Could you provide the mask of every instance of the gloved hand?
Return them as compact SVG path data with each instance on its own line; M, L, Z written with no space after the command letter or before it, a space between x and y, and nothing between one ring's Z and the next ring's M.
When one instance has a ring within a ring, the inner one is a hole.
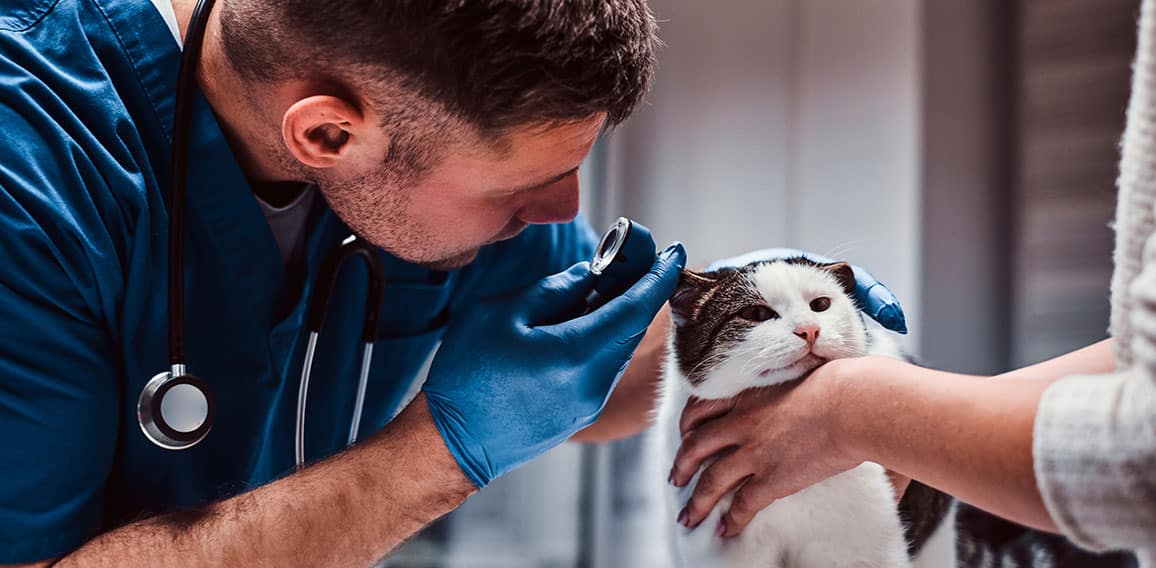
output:
M898 333L907 334L904 312L898 300L885 285L880 282L863 268L852 265L856 283L856 293L862 310L884 327ZM817 263L828 264L837 261L820 255L794 249L776 248L759 250L734 257L717 261L707 266L707 271L736 267L759 261L802 257Z
M479 487L556 446L598 418L610 394L655 315L673 293L687 258L683 245L675 243L660 254L648 273L622 294L583 316L585 300L596 282L586 261L545 279L520 292L478 303L452 323L434 360L423 388L433 420L464 473Z

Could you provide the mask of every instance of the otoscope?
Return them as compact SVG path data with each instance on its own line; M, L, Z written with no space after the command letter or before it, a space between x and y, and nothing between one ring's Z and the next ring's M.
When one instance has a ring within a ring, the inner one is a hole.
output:
M591 310L623 293L647 273L657 257L655 243L648 228L625 217L621 217L604 233L591 262L591 271L597 278L593 292L587 302Z

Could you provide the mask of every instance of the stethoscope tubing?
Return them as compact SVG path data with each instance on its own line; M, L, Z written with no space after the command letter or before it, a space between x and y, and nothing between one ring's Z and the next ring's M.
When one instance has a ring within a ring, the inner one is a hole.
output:
M299 383L295 427L295 467L299 469L304 465L305 459L304 436L306 405L312 366L319 334L315 332L311 332L308 339L302 373Z
M173 139L172 145L168 243L169 260L168 267L168 332L169 356L173 377L184 376L186 359L185 346L184 273L184 243L186 219L185 208L186 203L192 97L208 18L216 0L199 0L192 13L182 52L174 108Z
M169 203L167 290L168 341L170 370L154 376L142 391L138 405L138 421L145 436L159 447L172 450L186 449L200 442L212 427L213 399L205 382L189 374L186 365L184 283L186 208L189 162L189 149L193 96L207 23L215 0L198 0L191 17L182 52L174 106L174 112ZM308 305L307 327L310 332L299 385L295 429L295 464L298 469L305 464L304 432L309 383L318 341L325 320L329 301L341 267L348 258L358 257L363 260L369 273L365 317L361 336L364 344L356 397L347 443L356 443L363 410L377 327L384 296L384 271L378 251L371 245L351 236L325 258ZM170 387L178 383L193 386L204 396L207 411L204 423L198 430L191 432L175 432L161 414L161 400Z
M308 340L302 374L299 382L295 432L295 467L299 469L305 465L305 451L304 438L307 400L313 360L319 335L318 333L311 332ZM363 415L364 402L372 360L373 343L365 343L364 346L354 407L352 411L348 437L345 445L350 446L357 442L360 422Z
M364 344L362 363L359 375L358 389L357 391L347 444L352 445L357 441L360 422L363 414L365 395L368 383L369 373L372 361L374 343L368 342Z
M329 300L335 287L341 268L347 260L356 257L363 261L369 274L362 332L363 348L358 384L347 444L352 445L356 441L363 410L369 372L372 364L373 344L377 336L378 320L384 297L384 269L379 255L373 247L362 240L351 237L341 246L330 253L324 260L308 306L307 323L309 334L298 392L295 432L295 464L298 469L304 466L306 457L304 440L307 399L312 368L318 340L325 322Z

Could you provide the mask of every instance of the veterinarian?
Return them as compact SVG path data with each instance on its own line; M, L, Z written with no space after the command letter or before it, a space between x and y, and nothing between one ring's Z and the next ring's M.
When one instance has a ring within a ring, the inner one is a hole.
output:
M666 318L654 318L673 290L687 254L671 244L629 290L583 316L595 236L578 216L578 169L599 133L625 119L641 100L654 70L655 23L642 0L516 2L216 0L29 0L0 7L0 227L0 525L0 565L368 565L495 478L569 438L598 441L637 432L647 423ZM903 316L885 289L866 279L865 301L899 326Z
M1078 544L1093 551L1123 550L1136 552L1142 567L1156 566L1156 212L1156 0L1144 0L1140 17L1138 50L1123 145L1116 226L1115 272L1111 284L1111 339L1060 357L993 378L965 376L923 369L891 358L840 359L822 366L797 386L764 390L720 405L690 404L683 416L684 440L674 467L674 484L685 485L706 459L726 448L730 456L706 468L688 505L688 525L696 527L726 492L738 488L720 529L726 537L740 533L756 513L778 499L865 461L872 461L1011 520L1040 529L1062 533Z

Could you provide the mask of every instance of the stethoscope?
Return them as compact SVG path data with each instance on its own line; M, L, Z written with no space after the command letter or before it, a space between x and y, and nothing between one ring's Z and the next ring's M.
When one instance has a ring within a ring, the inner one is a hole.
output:
M212 427L216 405L207 384L187 371L184 336L184 236L191 109L195 78L208 17L215 0L199 0L192 14L181 59L174 110L168 268L168 334L170 369L153 376L142 390L137 407L138 422L145 437L158 447L170 450L187 450L204 440ZM308 340L299 384L295 428L295 464L299 469L305 462L304 436L307 398L313 361L330 298L341 268L349 258L360 257L366 264L369 278L362 337L364 343L358 385L347 441L350 446L357 440L384 293L384 270L376 248L352 235L325 257L308 305L307 317ZM588 309L619 295L643 275L655 260L654 242L648 229L626 218L619 218L605 233L596 249L590 267L597 278L595 289L588 301Z
M170 369L152 377L141 391L137 408L138 422L146 438L159 447L170 450L181 450L193 447L205 439L213 425L215 402L205 381L187 371L184 335L184 238L191 109L196 72L207 22L214 0L199 0L191 18L182 55L175 100L170 208L168 276L168 340ZM305 462L304 438L306 407L310 376L318 339L325 321L328 303L341 268L349 258L359 257L366 263L369 279L362 336L364 344L357 391L348 436L348 445L357 440L377 332L377 323L384 295L384 270L376 249L364 241L351 236L325 257L308 305L307 316L308 340L299 384L295 428L295 463L299 469Z

